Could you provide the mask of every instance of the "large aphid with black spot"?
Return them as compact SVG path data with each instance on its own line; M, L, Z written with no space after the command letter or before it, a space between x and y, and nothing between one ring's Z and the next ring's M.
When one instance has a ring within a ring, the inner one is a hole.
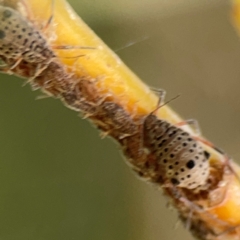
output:
M143 126L144 144L157 159L159 165L164 170L165 178L169 179L173 184L184 188L193 189L205 185L209 174L209 163L208 159L210 154L203 149L199 142L192 137L189 133L178 127L158 118L154 114L150 114L145 118Z
M3 6L0 6L0 54L6 58L11 59L18 61L24 60L31 63L45 63L50 62L55 55L48 46L47 42L37 29L27 20L19 13L15 10L11 8Z

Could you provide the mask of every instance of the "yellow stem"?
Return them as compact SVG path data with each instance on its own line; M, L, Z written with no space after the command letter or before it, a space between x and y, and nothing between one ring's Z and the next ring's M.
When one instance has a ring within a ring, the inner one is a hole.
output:
M24 0L24 2L15 0L10 1L23 3L22 7L17 6L23 14L39 28L44 36L46 36L50 44L64 66L67 66L68 70L80 78L85 77L89 79L95 79L97 88L100 94L107 97L108 101L116 103L128 112L131 117L139 116L144 116L155 109L158 99L156 95L130 70L126 66L113 51L108 48L80 18L79 18L65 0L56 0L53 12L51 10L51 0ZM234 239L239 235L237 227L233 231L225 231L240 224L240 201L238 196L240 196L240 185L238 179L229 169L224 167L223 176L221 180L222 185L208 191L208 197L200 196L201 200L191 199L193 192L178 190L185 198L178 195L174 188L166 188L165 193L172 198L174 204L178 209L183 221L188 221L188 213L194 209L196 212L191 221L193 227L189 229L200 239ZM176 123L181 121L180 117L172 110L168 106L164 106L159 111L158 116L172 123ZM210 162L215 170L215 177L218 173L219 164L223 169L223 157L210 147L204 146L211 154ZM125 139L118 139L121 145L130 147L130 152L135 146L133 141L129 141ZM48 26L44 27L52 14L53 16L53 22ZM66 50L54 48L54 46L69 46ZM225 232L219 236L214 236L212 232ZM92 47L95 49L76 49L81 46L84 47ZM235 171L239 176L239 166L234 166ZM199 204L206 207L202 209L194 208ZM236 18L240 19L239 14ZM111 114L107 117L111 118ZM193 131L189 127L189 131Z

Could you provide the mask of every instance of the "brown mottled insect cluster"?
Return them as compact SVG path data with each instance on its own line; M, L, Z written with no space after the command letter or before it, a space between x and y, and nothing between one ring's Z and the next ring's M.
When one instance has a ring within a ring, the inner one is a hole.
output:
M209 166L208 159L210 154L203 150L202 146L187 132L167 122L157 118L155 115L150 114L145 120L143 126L144 142L146 147L152 153L156 156L159 166L164 169L165 175L171 182L171 183L180 187L191 189L195 188L200 187L205 184L207 179L209 175Z
M99 94L93 79L75 76L74 74L68 72L66 68L60 63L51 46L41 31L40 31L27 19L22 16L18 11L6 6L0 6L0 56L5 65L1 70L7 72L12 72L16 74L31 79L27 82L31 84L34 90L40 88L46 93L59 98L64 102L66 106L76 111L81 112L86 116L90 117L105 133L120 137L126 136L137 130L128 113L117 103L106 101L104 96L99 97ZM71 46L54 46L57 48L71 48ZM83 47L75 46L78 48L91 48L89 47ZM50 16L49 20L53 19Z
M41 32L27 19L22 16L18 11L6 6L0 6L0 56L5 64L1 70L7 72L13 72L19 75L30 79L29 82L32 86L34 90L40 88L46 93L56 97L62 98L68 106L72 103L71 108L84 111L88 110L87 104L83 104L81 100L82 96L80 90L75 97L78 101L78 105L76 105L76 101L73 101L73 94L74 88L79 79L68 73L65 67L60 63L51 47L51 45ZM81 88L84 89L84 80Z
M139 129L140 133L123 140L124 152L135 171L142 177L150 181L164 185L169 184L176 187L191 190L194 192L198 192L202 190L206 190L211 185L210 174L210 162L209 164L210 153L202 148L204 144L214 148L214 149L223 154L219 149L199 137L196 137L181 128L179 125L188 124L188 121L174 125L164 120L158 118L156 115L157 110L161 107L163 102L165 93L161 94L156 110L145 116L140 119Z
M209 161L210 153L203 148L203 145L210 147L220 153L223 157L224 162L221 165L218 171L219 174L225 167L229 170L233 172L233 170L230 165L230 159L224 152L211 143L200 137L191 134L179 127L190 123L195 124L195 128L199 128L197 122L193 120L184 121L175 125L171 124L165 120L159 119L156 115L157 110L164 105L163 102L165 94L165 91L159 90L160 97L157 108L152 112L143 118L143 123L142 127L143 131L143 145L150 155L155 160L147 161L147 166L153 173L154 169L159 171L158 179L163 179L164 184L170 183L179 188L193 190L192 193L196 193L202 190L206 190L210 188L211 184L215 185L221 178L212 175L212 170Z
M158 186L162 185L166 195L170 196L174 203L180 211L183 221L187 221L190 213L194 212L195 216L190 219L195 223L191 225L199 228L198 220L202 218L196 214L206 209L196 201L209 200L210 191L222 181L225 168L223 164L213 169L209 161L210 153L201 145L207 143L182 129L179 124L174 125L156 116L156 112L161 106L164 94L162 91L158 105L154 111L143 116L134 116L121 102L121 96L116 100L114 94L104 91L96 84L97 80L91 78L86 72L76 75L64 66L54 52L53 47L45 36L43 32L17 11L9 7L0 6L0 58L5 65L0 67L0 71L11 72L31 80L28 81L34 90L39 88L47 94L61 99L65 105L89 118L105 135L109 135L119 142L130 166L140 177L154 183ZM200 228L205 228L206 235L209 231L210 227L202 220ZM209 183L209 178L215 178L215 184ZM206 144L218 151L215 146ZM65 46L69 50L72 46ZM58 48L63 49L63 45Z

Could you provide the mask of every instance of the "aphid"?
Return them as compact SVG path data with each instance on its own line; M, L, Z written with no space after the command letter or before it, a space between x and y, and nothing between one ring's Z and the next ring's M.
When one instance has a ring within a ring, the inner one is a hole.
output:
M154 154L160 167L164 169L165 178L166 178L173 184L183 188L192 189L205 185L208 177L210 168L208 160L210 156L208 152L204 150L198 140L197 140L187 132L179 127L169 123L167 121L159 119L155 114L157 110L161 107L161 103L163 100L164 92L161 92L162 97L160 97L157 109L148 115L145 119L143 125L143 136L144 146L153 154Z
M83 97L78 95L75 90L70 91L72 92L65 92L61 94L61 97L66 106L76 111L80 111L84 114L86 114L90 115L96 112L96 106L92 103L88 101L87 100L82 98Z
M44 64L38 68L41 68L49 63L52 59L56 57L53 51L49 47L47 41L37 29L19 13L15 10L11 8L3 6L0 6L0 54L7 58L14 59L15 61L14 65L10 66L10 69L12 69L18 65L20 61L24 60L31 63L40 63Z
M7 67L10 71L16 67L23 60L28 63L36 64L36 69L35 73L33 77L38 76L42 71L48 67L49 63L53 61L57 57L52 49L71 49L75 48L82 49L93 49L92 47L70 46L51 46L48 41L43 35L29 20L24 18L19 12L9 7L4 6L0 6L0 56L3 56L8 59L14 60L12 65ZM47 26L52 22L52 15L47 22Z
M109 129L107 130L110 132L114 130L119 132L121 134L120 138L122 139L122 138L136 134L137 130L137 126L134 122L129 114L118 104L113 102L105 101L99 107L98 112L98 116L103 119L101 120L107 125Z

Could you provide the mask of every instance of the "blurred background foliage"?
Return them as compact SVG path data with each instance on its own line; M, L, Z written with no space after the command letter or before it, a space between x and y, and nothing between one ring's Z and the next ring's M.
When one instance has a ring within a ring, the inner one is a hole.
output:
M108 139L100 140L99 134L89 122L81 120L76 113L65 108L59 101L51 99L33 100L41 93L30 91L30 86L22 87L22 81L13 76L1 75L0 88L0 214L0 239L9 240L66 240L70 239L123 240L193 239L181 225L174 231L177 220L176 212L166 208L166 198L161 196L161 192L135 178L124 162L115 143ZM137 44L117 52L123 61L151 86L167 89L168 99L181 92L181 98L171 104L184 118L198 118L204 135L224 149L236 159L240 158L238 148L240 137L239 89L240 85L240 41L230 22L230 3L226 0L180 0L176 1L164 0L119 0L77 1L71 0L70 3L79 14L92 28L113 50L121 48L133 41Z

